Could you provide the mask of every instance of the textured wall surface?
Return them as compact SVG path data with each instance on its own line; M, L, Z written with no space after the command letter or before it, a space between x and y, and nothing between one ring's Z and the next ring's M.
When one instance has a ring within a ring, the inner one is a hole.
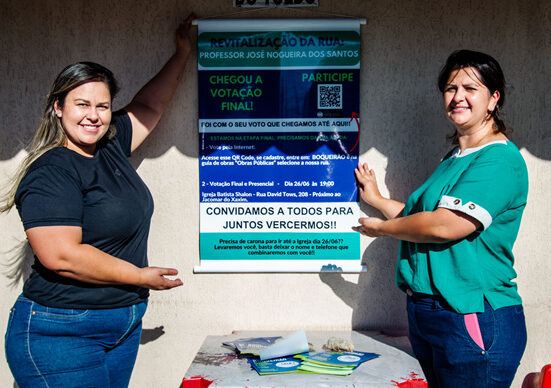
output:
M401 201L427 177L448 148L444 137L453 130L443 116L436 76L449 52L465 47L490 53L500 62L511 86L504 111L506 120L514 129L512 137L527 161L530 177L529 201L515 249L519 289L524 300L529 336L528 345L514 385L519 387L525 375L551 362L549 255L551 248L549 193L551 185L551 123L549 83L551 79L551 2L543 0L516 1L512 0L464 1L451 7L438 0L417 1L399 0L320 0L319 8L242 10L233 8L231 0L195 1L108 0L57 2L3 0L0 18L0 133L0 180L3 186L24 154L23 146L35 129L49 88L56 74L67 64L85 59L102 63L116 74L123 88L114 105L122 108L138 90L162 65L173 51L173 33L179 21L192 11L202 18L327 17L354 16L368 19L361 29L361 157L375 169L384 192ZM206 334L227 334L233 330L347 329L352 328L381 329L400 333L406 329L404 297L393 285L397 242L389 238L363 239L363 260L369 269L360 275L272 274L192 274L193 266L198 264L198 213L197 58L194 50L179 88L156 132L131 159L152 192L156 204L149 245L150 264L179 268L185 286L166 292L153 292L144 322L144 333L131 387L177 387ZM0 253L2 272L13 275L19 266L9 261L24 235L16 210L1 216ZM3 276L0 280L0 328L5 328L8 312L22 286ZM10 386L13 380L5 362L0 362L0 386Z

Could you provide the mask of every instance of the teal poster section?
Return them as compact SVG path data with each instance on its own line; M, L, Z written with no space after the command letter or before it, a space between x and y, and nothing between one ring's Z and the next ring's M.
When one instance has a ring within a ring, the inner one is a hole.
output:
M360 21L356 19L341 19L235 20L198 21L198 57L200 204L200 266L194 268L196 272L313 272L326 271L361 272L359 235L351 229L359 217L358 195L353 172L357 164L360 127L359 107L360 55Z

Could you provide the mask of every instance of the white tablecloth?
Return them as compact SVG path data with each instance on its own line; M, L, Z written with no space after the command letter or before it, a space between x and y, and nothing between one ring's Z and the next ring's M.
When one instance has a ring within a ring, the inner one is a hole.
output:
M223 342L233 341L242 338L278 336L284 337L291 333L283 331L238 331L229 335L219 336L207 336L185 376L187 378L197 376L213 381L209 388L222 387L226 388L235 387L341 387L395 387L400 383L410 380L424 378L421 368L418 362L412 355L410 346L407 337L391 337L378 332L360 332L356 331L340 332L318 331L307 331L308 342L314 346L315 351L319 352L323 351L322 347L330 337L336 337L350 339L355 345L357 351L379 353L380 357L364 362L349 376L296 373L260 376L250 365L246 359L237 357L236 353L230 349L222 346Z

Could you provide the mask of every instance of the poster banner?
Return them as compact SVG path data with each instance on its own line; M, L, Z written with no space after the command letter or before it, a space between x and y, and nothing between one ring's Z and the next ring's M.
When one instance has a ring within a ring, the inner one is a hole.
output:
M328 270L358 273L362 269L359 234L352 230L360 215L354 171L358 161L359 121L360 20L309 19L277 20L206 20L198 22L198 74L200 154L200 264L194 272L316 272Z

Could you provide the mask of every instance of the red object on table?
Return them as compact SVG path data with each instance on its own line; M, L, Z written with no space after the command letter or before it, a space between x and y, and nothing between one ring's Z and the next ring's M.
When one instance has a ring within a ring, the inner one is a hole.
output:
M182 379L182 383L181 387L184 388L207 388L213 381L205 379L203 376L195 376L191 377Z
M551 388L551 364L546 364L542 369L540 373L539 379L541 388Z
M394 381L395 385L400 388L427 388L428 386L427 381L423 379L410 379L402 382L398 382Z

